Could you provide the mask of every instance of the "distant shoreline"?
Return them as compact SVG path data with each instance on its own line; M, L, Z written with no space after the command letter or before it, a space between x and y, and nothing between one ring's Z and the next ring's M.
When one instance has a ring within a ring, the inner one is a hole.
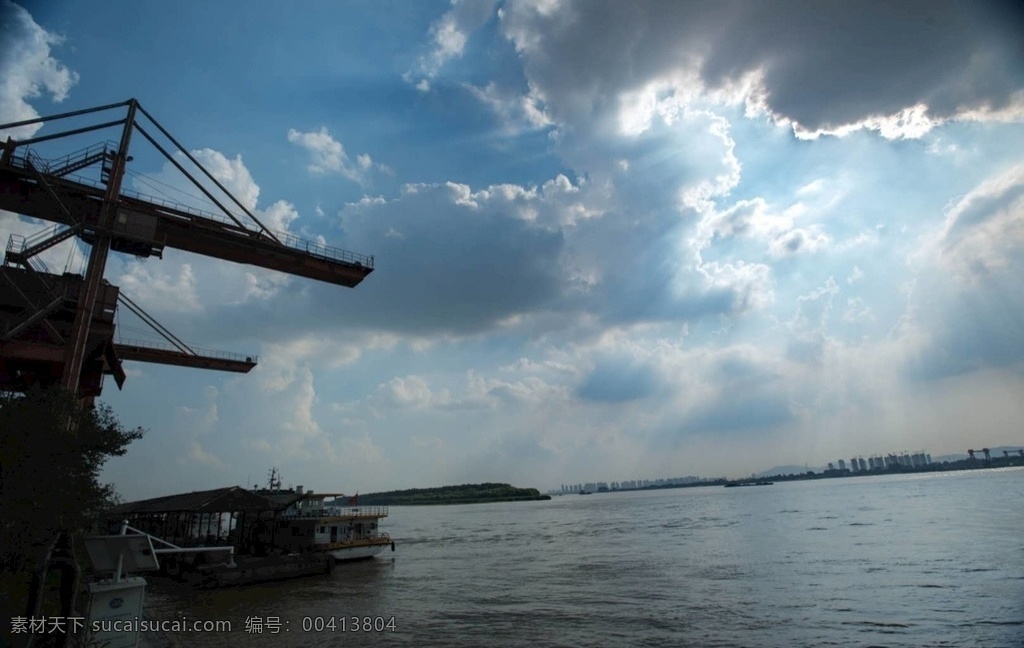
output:
M915 468L898 466L887 469L878 469L854 472L835 470L818 472L794 473L785 475L771 474L732 480L723 478L679 484L653 484L641 487L608 489L593 492L628 492L716 486L723 486L728 483L745 484L768 480L777 482L851 478L872 476L910 474L923 474L935 472L951 472L983 470L1012 467L1024 467L1024 458L1011 456L992 459L988 461L981 459L972 460L968 459L952 462L935 463ZM576 492L554 493L556 495L572 495Z
M551 495L543 494L537 496L509 498L483 499L449 500L435 500L411 502L394 502L387 504L394 506L427 506L446 505L450 504L455 505L506 502L533 501L540 501L553 499Z

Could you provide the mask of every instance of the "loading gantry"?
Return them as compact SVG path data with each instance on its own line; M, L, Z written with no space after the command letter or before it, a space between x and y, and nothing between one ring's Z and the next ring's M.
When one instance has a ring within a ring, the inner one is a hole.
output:
M120 363L131 360L241 372L255 367L255 357L196 351L181 342L103 277L110 251L160 258L167 247L354 288L374 269L374 258L269 229L137 102L129 101L1 125L0 132L45 122L72 123L68 130L17 141L10 137L0 145L0 209L54 223L30 237L10 235L0 276L0 390L21 391L33 385L61 384L89 403L102 392L103 375L113 375L120 388L126 378ZM124 189L122 185L131 156L128 151L136 131L217 208L209 211ZM75 236L91 246L85 274L52 273L38 255ZM114 315L119 303L153 327L170 343L164 346L114 341ZM72 153L48 157L38 151L70 138L120 126L120 141L95 143ZM99 123L75 124L76 119L124 109L124 117ZM183 165L185 160L223 194L220 199ZM233 202L236 212L224 206Z

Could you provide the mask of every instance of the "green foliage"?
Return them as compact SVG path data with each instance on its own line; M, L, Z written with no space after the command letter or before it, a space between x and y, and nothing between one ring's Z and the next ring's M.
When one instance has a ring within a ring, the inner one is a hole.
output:
M485 502L550 499L534 488L518 488L502 483L484 483L480 484L466 484L420 489L411 489L359 495L359 504L374 505L378 504L399 505L479 503Z
M100 510L117 500L112 486L101 484L98 479L101 468L109 457L123 455L131 441L141 438L144 432L141 428L125 430L109 406L83 407L65 390L34 390L24 396L0 394L0 573L33 568L41 553L60 531L78 529Z

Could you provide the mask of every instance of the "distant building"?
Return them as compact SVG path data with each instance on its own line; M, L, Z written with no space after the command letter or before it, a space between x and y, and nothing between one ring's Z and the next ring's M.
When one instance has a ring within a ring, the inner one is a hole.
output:
M867 471L868 467L867 463L863 457L858 457L857 460L858 466L860 471Z
M838 467L840 471L846 471L846 465L844 460L839 458L838 463Z

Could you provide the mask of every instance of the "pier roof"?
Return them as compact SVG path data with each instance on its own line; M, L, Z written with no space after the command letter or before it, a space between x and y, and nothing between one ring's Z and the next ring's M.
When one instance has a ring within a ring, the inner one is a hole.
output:
M278 504L266 497L238 486L228 487L166 496L122 504L115 507L112 512L118 515L149 513L185 512L208 513L240 511L266 511L281 508Z

